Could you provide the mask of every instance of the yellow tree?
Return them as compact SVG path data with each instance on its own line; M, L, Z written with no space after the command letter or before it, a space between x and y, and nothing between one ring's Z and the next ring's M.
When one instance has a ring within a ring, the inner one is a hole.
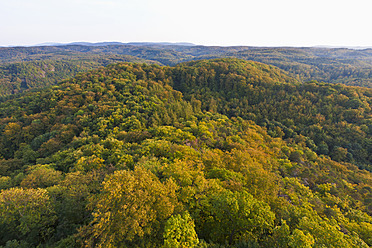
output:
M114 247L126 245L133 246L138 246L145 245L144 242L160 243L162 240L162 235L165 222L173 213L177 205L176 194L175 195L176 185L171 179L163 183L152 173L141 167L137 167L132 171L117 171L108 177L103 183L103 192L98 199L95 212L93 213L94 219L90 228L80 230L82 235L86 232L91 236L90 240L84 244L88 247Z

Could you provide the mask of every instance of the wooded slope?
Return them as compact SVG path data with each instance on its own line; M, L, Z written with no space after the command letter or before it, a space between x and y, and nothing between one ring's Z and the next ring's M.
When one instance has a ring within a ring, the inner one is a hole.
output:
M372 245L372 174L358 168L355 164L369 168L371 129L370 108L371 90L313 82L302 85L277 68L259 63L233 59L220 59L186 63L171 67L141 64L119 63L78 75L53 87L35 92L29 92L0 103L0 189L0 244L4 247L162 247L368 247ZM362 164L343 142L356 142L353 138L364 140L360 145L368 155ZM311 134L318 129L336 145L330 149L326 139L320 141L327 144L331 157L327 155ZM358 111L360 118L356 120L336 120L350 110ZM310 100L314 101L309 115L318 116L316 120L307 123L305 112ZM332 116L325 109L337 110ZM344 132L350 132L350 136L344 136ZM345 97L339 99L341 92Z

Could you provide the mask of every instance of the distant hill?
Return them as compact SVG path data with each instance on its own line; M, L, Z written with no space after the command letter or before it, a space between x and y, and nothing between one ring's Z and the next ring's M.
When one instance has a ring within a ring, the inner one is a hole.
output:
M77 75L79 73L94 69L114 63L121 62L132 62L153 64L158 62L154 61L146 60L127 55L111 55L75 54L70 56L46 56L42 59L27 61L0 64L0 97L17 93L20 93L26 90L54 85L61 81Z
M78 42L67 45L63 44L55 46L21 47L0 48L0 63L3 69L2 75L10 80L1 82L0 89L0 95L4 95L19 92L21 82L28 81L29 88L40 87L56 83L56 79L48 79L49 75L54 78L54 74L46 74L44 79L40 80L38 76L26 78L18 75L12 75L13 71L5 69L7 63L39 61L57 61L66 63L81 60L77 63L88 63L96 65L88 68L94 68L108 63L96 63L100 60L114 62L127 61L155 63L166 65L174 65L181 62L204 59L225 58L237 58L255 61L273 65L287 72L293 77L302 82L314 80L337 84L341 83L347 85L372 88L372 49L359 50L342 48L302 48L284 47L268 48L239 46L229 47L207 46L199 46L188 43L161 43L143 42L123 44L119 42L87 43ZM74 75L68 73L63 77L58 77L58 81ZM106 60L109 56L117 58ZM129 61L126 56L132 56ZM78 72L86 69L77 69ZM45 81L51 82L45 85Z
M318 45L320 46L315 46L313 47L324 48L343 48L350 49L359 50L372 49L372 46L334 46Z
M126 45L147 46L159 45L164 46L173 45L178 46L195 46L195 44L184 42L131 42L127 43L119 42L95 42L97 43L89 42L81 42L61 43L57 43L49 42L47 43L43 43L35 45L36 46L64 46L71 45L92 46L97 46L118 45Z
M196 46L195 44L186 42L128 42L130 43L126 43L126 45L130 45L145 46L159 46L157 45L164 46Z

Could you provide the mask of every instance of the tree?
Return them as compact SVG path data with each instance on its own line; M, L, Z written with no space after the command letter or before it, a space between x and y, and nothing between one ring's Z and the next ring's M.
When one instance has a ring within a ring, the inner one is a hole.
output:
M314 239L310 233L307 233L305 236L304 232L298 229L295 229L292 234L289 238L289 247L296 248L309 248L313 247L314 241Z
M341 147L337 147L332 151L331 155L332 159L336 161L340 162L345 160L348 153L347 149Z
M273 231L272 240L273 244L269 244L274 247L280 247L287 248L288 246L289 239L290 235L290 229L285 220L282 220L282 222L281 226L277 226Z
M52 186L58 183L62 178L62 173L51 168L47 165L36 165L34 166L29 167L29 174L25 177L21 183L22 188L23 187L32 188L38 188L36 187L44 188Z
M314 240L315 247L349 247L353 247L352 242L349 238L349 236L340 231L340 228L337 223L334 219L330 220L322 220L319 216L314 213L311 217L304 217L300 220L299 225L300 230L292 234L293 238L298 241L305 244L305 240ZM298 247L295 242L293 247ZM298 246L301 247L308 247L306 246Z
M45 241L51 234L53 230L52 226L56 220L56 216L48 194L45 189L33 189L11 188L10 189L4 190L0 193L0 228L1 226L0 236L3 241L14 239L23 239L32 244L37 244L42 241Z
M204 238L208 240L209 239L215 242L223 243L228 242L232 245L235 241L242 240L250 240L255 241L260 239L265 233L273 228L275 216L266 203L255 199L252 195L245 191L237 192L226 191L222 192L222 193L209 196L206 201L202 203L203 207L202 211L206 216L199 216L204 219L203 230Z
M163 242L161 236L165 222L174 212L177 205L175 192L176 186L172 180L168 180L163 183L152 173L141 167L137 167L132 171L117 171L103 182L103 191L96 204L96 208L93 214L94 219L91 224L92 229L88 228L80 230L82 235L90 235L90 240L84 244L88 247L94 246L99 247L115 247L119 244L127 244L131 246L138 246L144 242L159 243Z
M196 246L199 242L197 235L195 231L195 225L193 220L188 212L186 212L181 215L179 214L171 216L166 223L163 236L164 238L164 248L191 248Z

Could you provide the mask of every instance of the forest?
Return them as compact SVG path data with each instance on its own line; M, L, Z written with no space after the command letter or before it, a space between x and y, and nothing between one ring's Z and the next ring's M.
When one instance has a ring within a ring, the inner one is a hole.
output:
M49 85L53 85L64 79L72 77L79 73L117 62L133 62L174 66L179 63L196 60L222 58L236 58L255 61L275 66L285 71L301 82L315 80L322 82L372 88L372 49L323 48L317 47L259 47L237 46L232 47L198 46L190 44L138 43L100 43L96 44L90 43L73 43L68 45L29 47L0 47L0 97L34 88L41 88Z
M63 80L74 76L79 73L84 72L114 63L121 62L132 62L152 64L157 62L137 58L129 55L72 55L60 56L54 55L52 56L28 61L24 61L9 63L0 63L0 97L16 94L25 91L44 87L54 85Z
M0 247L186 247L220 248L265 247L372 247L372 89L311 80L306 82L289 72L267 64L234 58L218 58L185 62L169 66L160 65L154 61L136 63L124 62L100 66L92 65L93 70L79 71L76 76L63 79L55 77L58 83L43 81L44 87L6 96L0 100ZM52 68L40 61L14 62L23 65L32 62L32 66ZM50 60L55 67L63 62ZM77 61L72 61L74 66L80 65Z

